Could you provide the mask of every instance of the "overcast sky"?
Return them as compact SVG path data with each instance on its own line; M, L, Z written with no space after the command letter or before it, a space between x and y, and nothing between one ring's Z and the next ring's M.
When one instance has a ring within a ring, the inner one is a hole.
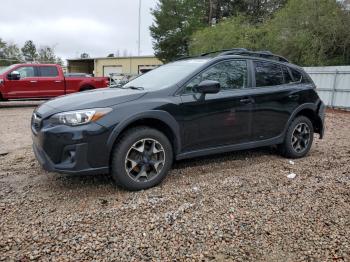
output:
M62 0L58 1L46 0L1 0L0 31L0 38L8 42L13 42L21 46L25 41L29 39L33 40L38 47L41 45L47 45L55 47L56 54L64 58L74 58L84 52L88 53L91 57L106 56L110 53L116 53L118 49L122 55L124 50L126 50L133 55L137 55L138 21L138 6L139 0ZM153 53L151 36L148 28L152 24L153 19L150 13L150 9L156 6L157 0L142 0L141 37L141 55L152 55Z

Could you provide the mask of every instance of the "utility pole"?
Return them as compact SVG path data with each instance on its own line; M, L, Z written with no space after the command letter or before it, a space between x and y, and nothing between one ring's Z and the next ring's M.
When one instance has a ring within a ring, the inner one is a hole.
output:
M139 0L139 18L138 33L138 56L140 56L141 51L140 47L141 41L140 43L141 39L141 0Z

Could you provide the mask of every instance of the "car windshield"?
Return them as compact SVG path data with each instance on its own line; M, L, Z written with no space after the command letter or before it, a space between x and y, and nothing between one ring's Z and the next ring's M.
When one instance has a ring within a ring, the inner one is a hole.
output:
M13 64L13 65L5 67L4 68L0 67L0 74L4 74L2 73L6 72L10 70L16 66L17 66L17 64Z
M191 59L187 60L179 61L167 64L159 67L140 76L124 85L123 88L129 88L134 87L142 88L146 90L156 90L163 89L175 84L200 67L208 61L208 59Z

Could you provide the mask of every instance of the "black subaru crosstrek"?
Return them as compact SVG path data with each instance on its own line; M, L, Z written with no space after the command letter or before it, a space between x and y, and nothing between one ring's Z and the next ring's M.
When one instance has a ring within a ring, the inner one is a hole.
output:
M276 145L283 156L290 158L300 158L308 153L312 145L314 132L323 137L325 107L316 92L314 83L302 68L290 63L284 58L265 51L255 52L244 49L232 49L183 59L164 65L137 78L121 87L89 91L60 97L44 103L34 111L32 119L33 147L37 159L46 170L71 174L84 174L111 173L117 184L129 190L137 190L149 188L160 183L176 160L251 148Z

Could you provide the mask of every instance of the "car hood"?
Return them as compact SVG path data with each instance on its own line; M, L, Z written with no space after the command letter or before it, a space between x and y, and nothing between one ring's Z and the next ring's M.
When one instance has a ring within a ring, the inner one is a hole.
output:
M57 113L84 109L97 108L110 107L119 104L135 100L141 97L146 94L146 92L138 90L110 88L103 88L105 89L92 90L59 97L51 100L43 104L36 109L36 111L40 116L44 118Z

